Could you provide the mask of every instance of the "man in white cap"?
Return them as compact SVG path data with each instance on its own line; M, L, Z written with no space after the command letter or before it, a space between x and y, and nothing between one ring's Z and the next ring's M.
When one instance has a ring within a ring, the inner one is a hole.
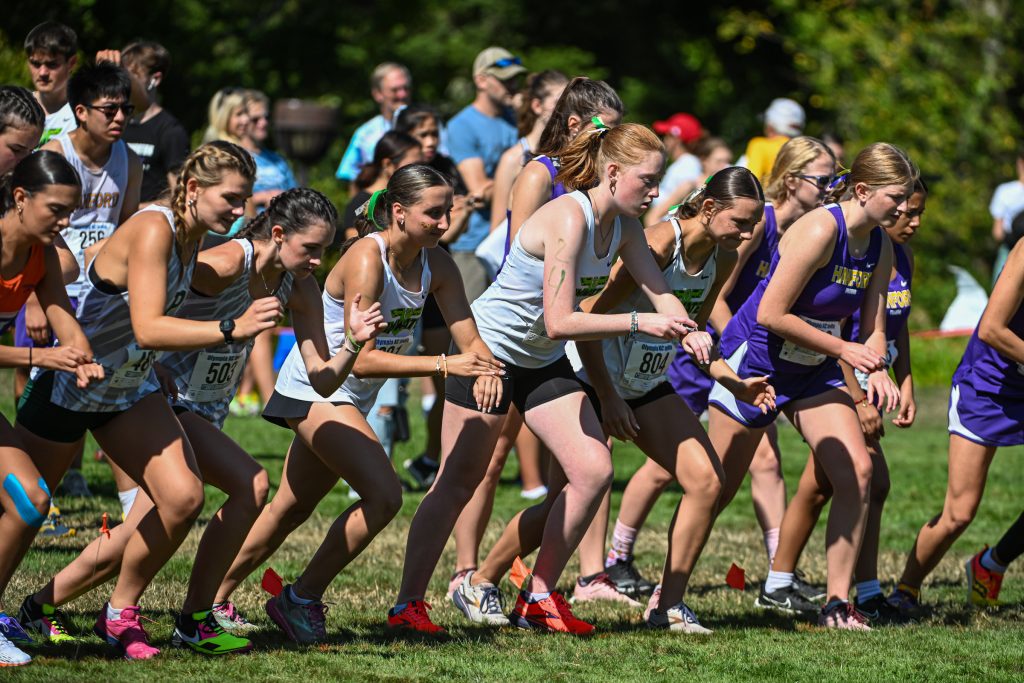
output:
M489 47L478 54L473 65L473 77L476 93L474 100L450 120L448 126L448 140L449 150L468 189L467 207L473 209L464 233L450 244L451 253L461 274L470 303L482 293L490 283L486 268L475 254L476 248L490 232L490 206L494 172L502 153L516 142L517 134L510 112L513 98L520 86L521 77L526 71L520 59L504 48Z
M786 98L774 99L764 114L764 129L765 135L752 138L748 144L744 157L740 161L740 165L746 166L763 184L769 175L780 148L792 137L801 135L806 121L804 109L796 101Z

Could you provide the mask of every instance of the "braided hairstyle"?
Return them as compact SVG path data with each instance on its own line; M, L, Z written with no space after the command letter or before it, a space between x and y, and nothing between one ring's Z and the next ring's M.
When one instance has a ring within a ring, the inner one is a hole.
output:
M193 179L202 187L209 187L218 184L228 172L237 172L250 182L254 182L256 175L255 163L249 153L238 145L224 141L214 141L202 145L190 154L181 165L175 189L169 203L175 219L175 229L177 234L184 235L185 229L187 181Z
M266 241L271 238L272 228L276 225L280 226L286 235L303 232L312 225L324 224L333 229L336 228L338 213L332 202L322 192L309 188L293 188L279 194L270 201L265 211L250 220L237 234L236 238L247 238L257 241Z
M30 91L22 87L10 85L2 85L0 89L0 134L3 134L8 127L18 127L27 126L39 128L41 134L45 121L45 113Z

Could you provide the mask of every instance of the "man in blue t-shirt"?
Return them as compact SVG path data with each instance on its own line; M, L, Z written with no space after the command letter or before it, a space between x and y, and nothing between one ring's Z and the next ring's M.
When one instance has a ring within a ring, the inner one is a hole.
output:
M411 96L412 80L409 70L403 65L392 62L386 62L376 66L370 77L371 95L380 108L380 113L357 128L352 137L336 172L336 178L352 183L358 175L361 166L372 161L375 147L383 135L391 129L394 116L398 110L409 104Z
M518 57L501 47L488 47L474 59L473 78L476 89L476 98L448 122L449 150L468 189L467 206L473 210L464 233L449 246L462 276L468 298L471 302L485 290L489 283L487 271L474 252L490 231L490 205L494 172L502 153L517 141L517 132L510 111L512 100L519 88L521 77L526 71Z

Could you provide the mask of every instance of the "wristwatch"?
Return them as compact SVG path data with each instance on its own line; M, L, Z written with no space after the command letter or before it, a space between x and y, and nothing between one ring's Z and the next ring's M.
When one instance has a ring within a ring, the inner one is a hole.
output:
M225 343L230 344L234 342L233 336L233 332L235 328L235 321L232 319L225 319L220 322L219 328L224 337Z

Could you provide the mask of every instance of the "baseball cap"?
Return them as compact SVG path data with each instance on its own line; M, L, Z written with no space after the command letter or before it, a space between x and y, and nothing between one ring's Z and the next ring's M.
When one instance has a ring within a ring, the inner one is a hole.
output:
M490 74L503 81L528 71L522 64L521 59L504 48L492 46L480 52L474 60L473 69L473 76L483 73Z
M804 127L806 118L803 107L792 99L784 98L778 98L773 100L764 115L765 123L783 135L793 136L800 135Z
M693 115L686 113L680 112L674 114L665 120L654 122L653 127L654 131L661 135L669 134L688 144L692 143L701 138L703 132L699 122Z

